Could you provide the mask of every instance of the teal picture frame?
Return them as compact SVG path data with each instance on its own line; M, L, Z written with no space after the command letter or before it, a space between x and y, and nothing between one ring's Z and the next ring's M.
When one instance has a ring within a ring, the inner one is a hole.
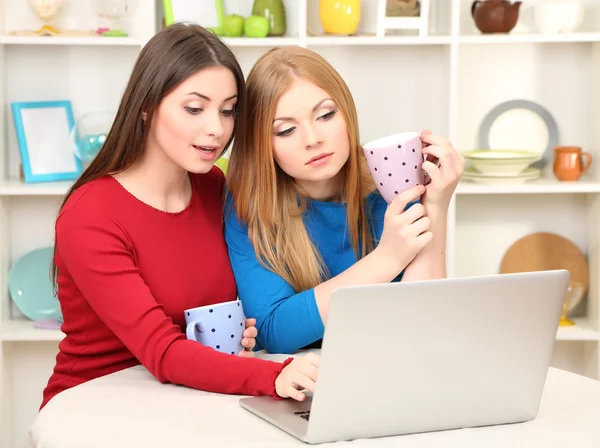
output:
M19 102L11 103L11 106L25 183L74 180L82 173L82 163L74 154L71 139L71 132L75 124L71 102L67 100L57 101Z

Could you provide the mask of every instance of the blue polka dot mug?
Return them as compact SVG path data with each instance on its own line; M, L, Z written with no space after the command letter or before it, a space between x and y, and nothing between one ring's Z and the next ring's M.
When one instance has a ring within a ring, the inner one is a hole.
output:
M188 339L197 341L204 345L224 353L236 355L244 349L241 344L245 327L245 318L240 300L216 304L184 310L186 326L186 335Z

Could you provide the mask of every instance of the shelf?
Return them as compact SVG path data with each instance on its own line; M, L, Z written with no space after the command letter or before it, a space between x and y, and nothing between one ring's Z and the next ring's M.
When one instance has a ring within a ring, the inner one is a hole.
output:
M480 184L468 181L460 181L455 192L458 194L482 195L497 194L551 194L600 193L600 183L598 182L581 180L576 182L562 182L552 179L541 179L523 183L507 184Z
M587 43L600 42L600 33L573 33L569 34L495 34L485 35L481 34L475 35L463 35L458 38L460 43L471 44L500 44L523 43Z
M575 182L561 182L550 178L522 183L508 184L480 184L468 181L462 181L457 185L456 193L463 195L512 194L573 194L600 193L600 182L582 180ZM63 196L72 184L71 182L53 182L28 184L18 180L0 181L0 196Z
M268 47L291 46L296 46L301 44L300 39L295 37L269 37L263 38L241 37L222 37L221 39L228 45L231 47Z
M369 36L311 36L306 39L307 46L329 46L376 45L384 46L389 45L447 45L451 43L451 38L447 36L431 36L427 37L411 36L389 36L385 37Z
M0 322L0 341L22 342L27 341L33 342L40 341L59 341L64 338L64 334L59 330L39 329L33 327L33 321L25 319L14 319L16 320L11 320Z
M56 182L34 183L27 183L17 180L10 180L6 181L0 182L0 196L63 196L72 184L72 182Z
M348 36L341 36L324 35L320 36L309 36L305 38L287 37L248 38L250 37L230 38L224 37L220 38L231 47L267 47L290 46L355 46L372 45L376 46L397 45L447 45L451 43L451 38L447 36L432 36L428 37L408 36L397 36L379 37L372 35Z
M128 37L115 37L89 36L76 37L46 36L22 36L0 35L0 44L11 45L43 45L66 46L76 45L87 46L132 46L141 48L144 44L144 40Z
M586 318L571 318L577 324L573 326L559 326L556 339L560 341L600 341L600 332L593 329L593 327Z

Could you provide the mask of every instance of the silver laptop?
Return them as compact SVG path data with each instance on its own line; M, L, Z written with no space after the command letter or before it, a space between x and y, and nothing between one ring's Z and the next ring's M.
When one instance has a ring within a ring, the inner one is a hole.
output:
M278 401L268 397L253 397L240 399L241 406L304 442L319 443L521 422L534 419L537 414L553 349L564 297L568 287L569 273L565 270L549 271L341 288L332 293L330 310L321 352L321 361L315 393L302 403L291 400Z

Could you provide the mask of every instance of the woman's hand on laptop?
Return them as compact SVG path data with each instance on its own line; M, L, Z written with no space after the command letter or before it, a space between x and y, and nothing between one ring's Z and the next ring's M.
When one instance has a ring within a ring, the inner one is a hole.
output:
M399 272L405 268L414 258L432 239L432 234L430 230L430 220L426 215L426 208L420 203L415 203L425 191L425 186L419 185L407 190L400 194L391 202L386 211L384 219L384 227L380 241L374 252L380 255L386 263L393 263ZM412 204L407 210L407 205Z
M320 357L313 353L309 353L303 357L296 358L289 364L285 367L276 379L275 384L277 395L283 398L291 398L301 402L305 399L305 395L302 390L314 392L315 388Z
M245 320L245 324L246 328L243 334L243 338L241 343L245 350L240 351L239 356L249 358L255 356L253 350L256 345L256 339L258 332L255 326L256 324L256 319L253 318Z

